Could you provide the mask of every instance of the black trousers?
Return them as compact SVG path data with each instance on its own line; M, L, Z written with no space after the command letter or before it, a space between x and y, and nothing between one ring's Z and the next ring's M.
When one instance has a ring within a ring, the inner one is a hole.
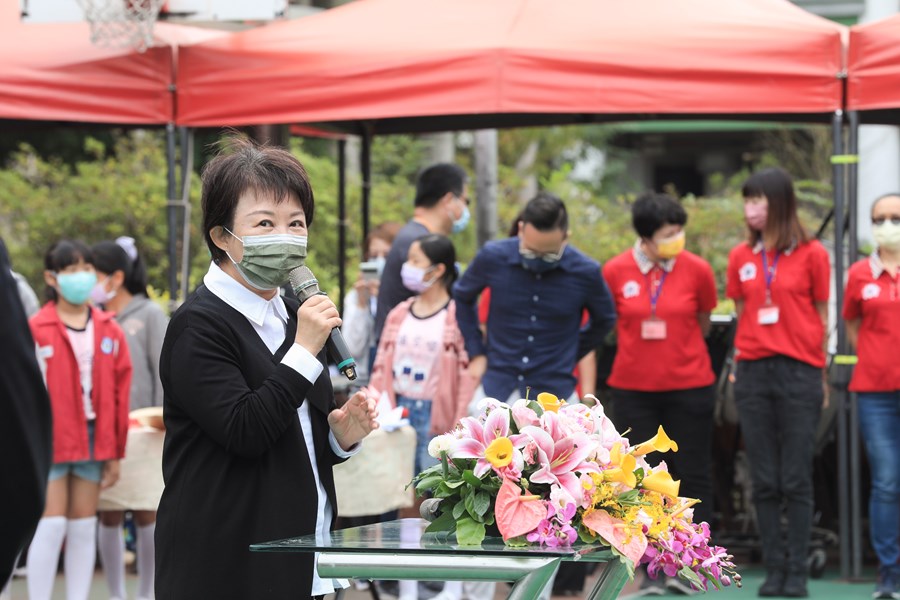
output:
M662 454L654 452L645 457L652 467L664 459L674 479L681 479L680 495L698 499L702 502L694 506L694 522L710 521L713 514L713 490L711 469L713 421L715 398L714 385L704 387L671 391L651 392L617 389L611 389L615 423L621 432L631 427L631 431L626 437L633 446L655 436L660 425L678 445L679 452Z
M734 392L750 470L757 521L765 565L771 569L787 569L805 572L813 515L813 463L815 448L815 436L820 417L824 393L821 369L785 356L776 356L764 359L738 362ZM786 549L783 539L781 520L783 504L788 522Z

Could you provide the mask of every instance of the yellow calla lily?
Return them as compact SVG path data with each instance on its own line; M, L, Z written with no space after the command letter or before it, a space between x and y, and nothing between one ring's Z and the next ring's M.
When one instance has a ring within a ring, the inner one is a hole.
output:
M636 456L641 456L655 451L664 452L670 451L677 452L679 447L676 442L668 437L662 426L659 426L657 434L649 440L640 444L633 449L632 453Z
M511 463L513 458L513 445L510 439L506 437L498 437L492 442L488 446L485 451L485 458L495 467L501 468L505 467Z
M543 392L537 395L537 401L545 412L547 411L556 413L564 402L554 395L546 392Z
M680 481L676 481L672 479L671 474L665 471L656 471L649 474L644 477L642 483L642 488L675 498L679 497L678 496L680 485Z
M634 456L630 454L622 454L622 445L616 442L610 451L610 463L618 466L604 471L603 472L603 479L607 481L622 483L633 489L637 484L634 472L636 468L636 460Z
M603 477L605 481L621 483L633 489L637 484L636 476L632 470L617 467L617 468L608 469L603 471Z

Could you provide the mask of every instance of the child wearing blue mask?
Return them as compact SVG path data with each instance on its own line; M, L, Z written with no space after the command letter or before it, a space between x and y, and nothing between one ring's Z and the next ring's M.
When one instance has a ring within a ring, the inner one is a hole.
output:
M111 315L89 306L89 298L97 280L90 249L79 241L63 240L53 245L45 256L45 273L48 302L29 322L39 356L46 366L46 381L53 413L53 464L50 471L45 511L38 525L28 553L28 589L31 600L47 600L51 598L61 547L65 539L64 568L68 598L87 598L94 571L96 548L96 514L100 489L111 486L118 478L120 459L124 457L132 366L124 334Z

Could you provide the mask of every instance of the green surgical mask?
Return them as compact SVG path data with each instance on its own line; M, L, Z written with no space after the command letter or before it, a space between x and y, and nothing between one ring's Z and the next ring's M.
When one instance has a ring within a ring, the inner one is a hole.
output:
M241 238L226 228L223 229L242 242L244 250L242 259L238 264L226 253L246 282L254 288L265 291L275 289L288 282L290 272L305 263L307 252L307 236L288 234L248 235Z

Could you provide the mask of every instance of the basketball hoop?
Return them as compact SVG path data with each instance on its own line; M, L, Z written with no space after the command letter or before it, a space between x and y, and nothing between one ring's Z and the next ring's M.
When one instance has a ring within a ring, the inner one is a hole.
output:
M142 52L153 44L153 27L162 6L166 0L77 0L91 26L91 42L102 47L118 48L133 47Z

